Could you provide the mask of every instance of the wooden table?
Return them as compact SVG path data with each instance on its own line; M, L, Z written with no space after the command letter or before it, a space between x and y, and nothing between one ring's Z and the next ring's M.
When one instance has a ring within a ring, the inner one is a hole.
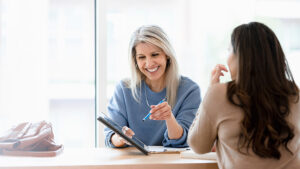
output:
M158 154L151 154L147 156L140 153L137 149L133 148L118 149L104 148L95 148L93 149L65 149L62 154L55 157L24 157L4 156L0 156L0 169L135 169L139 168L144 169L192 169L217 169L217 162L213 160L208 160L190 159L180 158L180 153Z

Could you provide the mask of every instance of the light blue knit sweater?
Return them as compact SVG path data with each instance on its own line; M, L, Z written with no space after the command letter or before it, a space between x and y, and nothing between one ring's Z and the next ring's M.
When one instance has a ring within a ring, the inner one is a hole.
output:
M187 77L181 76L177 96L177 100L176 105L171 109L177 121L183 127L183 134L181 138L174 140L168 138L167 128L164 120L151 120L149 119L143 122L142 120L148 113L151 109L147 104L145 94L146 92L149 105L155 105L161 101L166 95L166 88L160 92L153 92L144 81L142 81L140 103L135 100L132 95L131 89L126 87L124 82L122 81L117 85L114 94L111 99L108 106L108 114L113 120L115 122L121 126L127 126L135 132L135 136L147 145L162 145L168 147L187 147L187 137L189 128L192 123L201 101L200 89L198 85ZM109 147L114 147L110 139L113 133L114 132L108 128L104 128L105 138L105 144Z

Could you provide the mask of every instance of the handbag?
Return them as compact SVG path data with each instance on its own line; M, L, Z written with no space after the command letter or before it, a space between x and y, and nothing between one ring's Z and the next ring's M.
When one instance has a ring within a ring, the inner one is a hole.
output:
M54 140L54 136L51 123L44 121L34 122L36 123L28 122L21 123L13 127L0 136L0 155L23 156L47 157L55 156L59 154L63 151L63 145L59 145L55 144Z

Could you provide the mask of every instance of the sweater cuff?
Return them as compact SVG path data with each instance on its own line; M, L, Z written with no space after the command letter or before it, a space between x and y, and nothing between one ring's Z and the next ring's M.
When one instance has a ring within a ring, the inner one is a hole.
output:
M166 132L164 134L163 146L168 147L175 147L177 148L188 147L187 140L186 142L187 138L187 133L185 129L183 129L183 133L181 138L177 139L169 139L167 129Z
M115 148L117 147L113 145L111 141L111 138L114 133L115 132L111 131L106 135L105 143L106 147Z

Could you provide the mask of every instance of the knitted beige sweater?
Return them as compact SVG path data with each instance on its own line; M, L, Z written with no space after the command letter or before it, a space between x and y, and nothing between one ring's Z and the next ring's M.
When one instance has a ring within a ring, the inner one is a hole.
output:
M227 88L227 84L216 84L209 88L203 100L193 123L190 128L188 136L188 142L191 148L197 153L206 153L210 151L216 140L216 148L218 159L218 165L220 169L300 169L300 103L291 103L291 113L287 119L294 127L294 138L289 142L288 146L293 153L293 155L288 152L282 147L280 147L281 156L280 160L265 158L261 158L256 155L250 149L248 155L241 154L237 149L237 145L240 132L240 123L243 118L243 114L242 109L230 103L226 97Z

